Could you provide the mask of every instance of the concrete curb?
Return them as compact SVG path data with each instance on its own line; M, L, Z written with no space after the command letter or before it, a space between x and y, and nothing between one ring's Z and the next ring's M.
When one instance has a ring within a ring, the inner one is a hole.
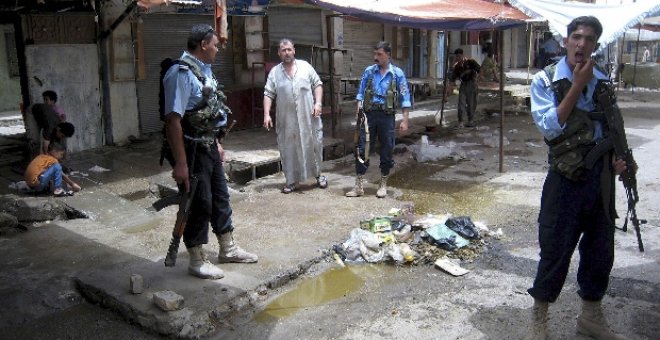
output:
M180 270L174 272L163 270L160 266L153 263L133 265L123 265L82 273L73 278L80 292L87 300L115 311L128 321L159 334L184 338L198 338L213 335L225 321L232 318L238 313L257 306L267 295L269 290L273 290L283 286L309 271L311 267L326 259L327 251L321 255L307 260L291 268L284 270L275 276L262 281L254 280L250 286L239 289L231 286L235 283L242 283L246 280L233 272L226 272L225 278L218 280L202 280L188 275ZM166 312L156 307L151 301L153 293L164 289L173 290L185 297L184 308L176 311ZM138 272L145 276L145 291L141 294L131 294L129 284L130 272Z

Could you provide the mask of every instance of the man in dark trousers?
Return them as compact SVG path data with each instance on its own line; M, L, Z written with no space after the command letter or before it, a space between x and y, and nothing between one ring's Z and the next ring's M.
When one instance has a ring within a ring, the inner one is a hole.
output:
M626 163L619 159L614 159L611 149L599 156L591 168L586 167L584 160L597 143L607 137L608 131L604 120L597 115L594 93L611 90L608 76L595 68L591 55L598 47L598 41L603 29L596 17L577 17L567 27L568 37L563 39L568 53L557 63L549 66L535 75L531 87L531 110L534 121L549 146L549 170L543 187L539 217L539 231L540 259L535 280L528 292L534 299L531 322L526 339L544 339L548 337L547 324L549 303L556 301L563 287L575 248L579 249L580 259L577 276L578 294L582 301L582 308L577 320L577 332L598 339L626 339L610 330L603 315L601 302L606 292L614 259L614 237L616 212L613 205L615 175L626 171Z
M474 125L473 119L477 104L478 90L477 81L477 77L480 70L480 65L473 59L465 57L462 49L459 48L454 51L455 57L455 61L452 74L450 80L454 82L459 79L461 83L459 88L458 111L458 120L460 129L464 126L463 122L465 114L467 113L468 121L466 126L473 127Z
M183 236L184 243L190 255L189 271L191 275L203 278L218 279L224 276L223 271L208 260L202 247L208 242L208 228L209 222L219 241L218 262L234 262L249 263L257 261L257 256L247 252L236 245L233 238L232 210L230 206L228 188L223 166L221 138L228 119L228 110L224 104L224 95L218 88L218 84L211 67L217 54L219 41L217 33L209 25L201 24L192 27L187 43L187 49L178 62L169 69L163 79L166 118L166 136L173 158L173 176L179 187L189 192L191 175L199 180Z
M379 198L384 198L387 194L387 179L394 162L392 155L396 135L395 126L395 114L400 106L404 118L400 124L400 132L408 130L409 111L411 106L410 93L405 75L401 69L391 63L391 45L387 42L381 41L374 48L374 64L367 67L363 73L356 98L358 104L357 111L363 108L367 124L360 129L359 136L359 157L356 157L356 180L355 187L344 195L348 197L356 197L364 195L363 184L363 177L369 166L369 159L363 162L359 159L365 159L366 134L367 130L370 136L371 145L375 145L375 140L378 139L380 146L380 164L381 178L379 187L375 195Z

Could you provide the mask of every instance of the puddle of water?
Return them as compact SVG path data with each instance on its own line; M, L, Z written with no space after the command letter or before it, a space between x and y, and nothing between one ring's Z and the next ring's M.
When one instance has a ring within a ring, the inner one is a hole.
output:
M377 266L365 265L349 265L342 268L333 268L316 277L304 280L294 289L280 296L268 304L265 309L255 315L252 321L261 322L271 322L291 316L300 310L305 308L323 305L331 301L339 299L357 291L361 289L366 281L369 281L372 276L381 272Z
M395 173L389 183L393 186L401 189L403 193L401 200L414 202L416 214L437 213L451 213L456 216L461 215L476 217L478 213L492 206L495 200L493 198L495 188L482 185L476 185L472 182L453 180L435 180L431 179L435 174L456 163L452 161L445 161L426 164L417 164L409 166ZM473 175L480 175L476 171Z

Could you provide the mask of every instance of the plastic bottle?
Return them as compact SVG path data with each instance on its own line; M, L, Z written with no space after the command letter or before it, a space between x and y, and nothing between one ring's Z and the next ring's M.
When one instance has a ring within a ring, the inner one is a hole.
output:
M404 260L408 263L412 263L414 260L418 255L415 251L411 249L409 245L406 243L400 243L399 246L401 253L403 256Z

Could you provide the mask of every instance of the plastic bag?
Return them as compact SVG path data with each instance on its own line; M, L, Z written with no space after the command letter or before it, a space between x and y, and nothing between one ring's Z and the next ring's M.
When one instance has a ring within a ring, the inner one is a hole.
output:
M460 235L466 238L471 239L478 239L480 236L477 228L468 216L461 216L457 217L453 217L448 219L445 223L446 226Z
M447 250L452 251L465 246L469 244L469 241L462 237L454 231L450 229L444 224L437 224L430 228L426 230L427 233L431 239L433 244Z

